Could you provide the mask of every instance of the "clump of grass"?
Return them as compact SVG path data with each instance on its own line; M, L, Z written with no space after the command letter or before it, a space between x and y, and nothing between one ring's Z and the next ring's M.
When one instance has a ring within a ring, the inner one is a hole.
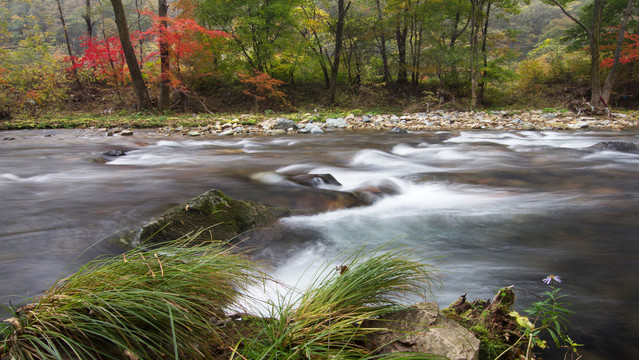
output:
M421 263L409 260L409 252L401 250L380 253L374 253L365 260L361 260L366 254L359 252L349 258L337 269L327 268L319 274L316 281L299 298L291 294L281 299L279 303L271 303L270 313L262 317L262 330L254 337L245 339L234 349L239 358L248 359L360 359L372 356L371 351L363 346L364 336L380 329L365 328L363 321L397 310L401 302L411 295L424 298L430 296L436 273L429 267ZM406 357L406 354L394 354L393 358ZM421 353L421 359L427 356Z
M261 276L255 269L256 265L225 243L217 242L190 244L188 238L149 249L134 249L119 257L93 261L69 277L58 281L34 302L13 312L13 317L4 321L11 325L0 332L0 357L8 356L13 359L156 359L167 357L177 359L213 359L220 340L219 330L213 325L217 319L223 316L225 308L235 302L245 288L258 282Z

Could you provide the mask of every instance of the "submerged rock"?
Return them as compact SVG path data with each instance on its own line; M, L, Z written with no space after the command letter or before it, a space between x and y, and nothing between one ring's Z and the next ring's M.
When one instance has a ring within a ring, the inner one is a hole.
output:
M590 149L602 151L616 151L630 153L639 153L639 148L636 144L628 142L614 141L610 141L606 142L601 142L589 147Z
M229 240L255 227L268 226L289 213L288 209L274 207L251 201L236 200L228 197L219 190L211 190L168 211L142 228L139 234L140 241L161 242L174 240L182 237L187 234L203 230L195 240L201 241L212 240Z
M362 325L367 328L381 328L385 329L368 335L366 341L366 348L373 350L378 349L378 353L385 354L401 352L424 353L443 356L451 360L478 360L480 345L480 340L475 337L473 333L457 323L446 319L438 310L437 303L421 303L398 311L374 320L367 321Z

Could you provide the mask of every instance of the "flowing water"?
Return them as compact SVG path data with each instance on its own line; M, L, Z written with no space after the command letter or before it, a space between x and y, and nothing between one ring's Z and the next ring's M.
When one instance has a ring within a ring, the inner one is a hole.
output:
M304 189L282 179L286 174L331 173L343 186L338 190L347 191L369 186L394 190L370 206L285 218L274 230L257 233L248 242L261 248L256 256L273 262L273 273L286 284L304 284L312 270L327 260L365 246L407 246L443 272L443 288L435 294L442 307L468 291L468 297L489 299L500 286L516 285L520 308L538 299L533 295L547 289L541 280L550 273L563 277L562 292L569 294L573 310L571 336L584 344L585 359L639 359L639 280L639 155L612 151L592 151L588 147L602 141L639 142L638 133L561 132L482 132L401 134L335 133L317 136L230 138L172 138L138 130L134 137L108 137L94 130L46 130L0 132L0 148L0 304L20 303L20 296L36 296L62 274L101 254L117 254L125 249L113 242L99 239L116 238L118 232L137 228L169 208L214 187L233 197L298 208L310 205ZM105 163L97 160L103 152L116 149L128 152Z

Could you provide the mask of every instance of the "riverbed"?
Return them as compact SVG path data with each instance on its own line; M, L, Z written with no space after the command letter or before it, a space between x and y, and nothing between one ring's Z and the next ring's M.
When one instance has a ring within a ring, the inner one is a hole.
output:
M639 132L555 131L492 131L416 132L401 134L334 131L319 135L301 134L280 136L226 137L211 135L194 138L170 136L150 130L136 130L133 136L109 136L98 130L27 130L0 133L0 151L0 274L0 304L19 304L21 297L38 295L61 275L102 254L118 254L126 249L114 239L140 227L166 210L208 190L218 188L231 197L296 208L307 206L303 189L283 179L288 175L330 172L343 186L326 185L329 190L350 191L367 187L390 189L372 205L284 218L274 231L257 233L246 242L261 247L255 256L270 261L274 275L287 284L304 286L316 267L342 254L364 247L407 247L416 250L416 256L442 271L443 287L434 294L442 308L467 291L469 299L490 297L499 287L515 285L520 309L538 299L535 295L548 288L541 280L551 273L562 276L562 288L573 308L571 337L584 344L584 359L639 359L639 349L633 345L639 341L639 282L635 279L639 269L639 155L615 151L597 151L588 147L603 141L639 142ZM109 150L124 150L125 156L103 157Z

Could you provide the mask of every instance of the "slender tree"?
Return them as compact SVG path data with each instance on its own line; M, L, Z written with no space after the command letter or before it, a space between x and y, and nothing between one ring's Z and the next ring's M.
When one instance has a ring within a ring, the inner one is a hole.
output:
M134 48L131 42L129 31L122 0L110 0L114 11L115 20L118 30L120 40L135 91L137 96L139 109L146 110L152 109L152 103L137 60Z
M329 93L329 100L331 104L335 103L336 90L338 73L343 42L344 27L347 14L351 5L351 0L346 5L344 0L338 0L338 10L335 34L335 43L332 66L331 67L331 73Z
M164 35L166 33L167 21L165 20L168 15L168 7L167 0L158 0L158 16L162 19L160 23L158 41L160 56L160 65L161 69L160 82L160 90L158 102L158 108L161 110L167 110L170 106L170 82L169 75L170 69L169 46Z
M83 93L83 88L79 78L75 62L75 58L72 50L68 33L64 16L62 9L60 0L56 0L57 5L62 26L65 37L65 40L69 58L72 64L72 70L75 82L79 90Z
M93 20L92 11L91 0L85 0L85 10L83 14L81 15L84 20L86 24L87 30L87 37L92 38L94 37L93 30L95 25L95 21Z
M617 69L619 64L621 52L623 44L624 37L629 19L632 13L633 8L634 4L634 0L628 0L627 4L620 27L618 36L614 52L613 59L613 64L608 74L603 87L602 92L602 98L606 105L609 103L611 94L615 79Z
M382 23L382 10L380 0L376 0L376 5L378 25L381 29L378 30L379 34L379 41L380 55L382 59L382 63L383 69L382 68L384 82L389 84L392 80L390 73L389 66L387 51L386 42L386 38Z

